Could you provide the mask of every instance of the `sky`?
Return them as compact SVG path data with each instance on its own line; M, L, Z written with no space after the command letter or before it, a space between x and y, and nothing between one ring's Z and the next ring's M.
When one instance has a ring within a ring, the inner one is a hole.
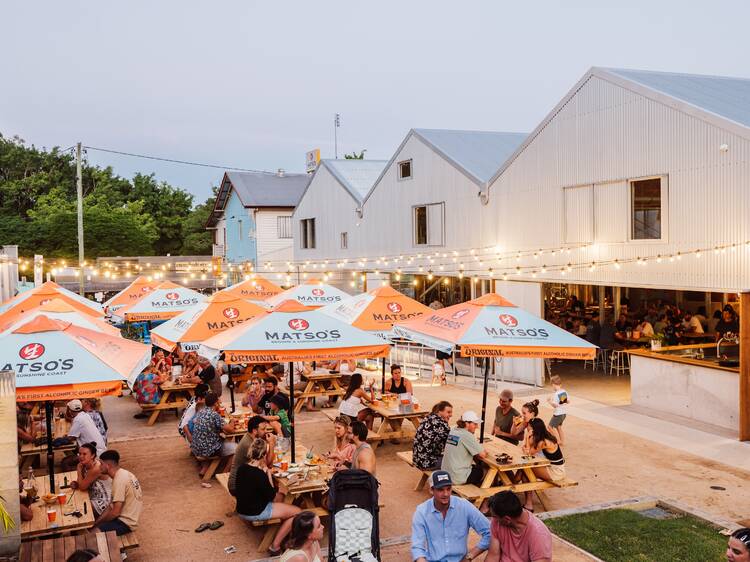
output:
M4 2L0 10L0 33L5 47L0 62L0 133L7 137L16 135L39 147L83 145L146 155L251 169L303 171L305 152L319 147L324 158L334 157L334 113L341 113L338 154L366 149L368 159L389 159L411 127L530 132L592 65L746 77L750 77L749 1L540 1L534 2L413 0L365 2L331 0L213 1L176 0L109 2L42 0L33 2ZM191 192L199 204L221 180L222 170L164 163L87 150L89 163L112 167L121 177L144 171Z

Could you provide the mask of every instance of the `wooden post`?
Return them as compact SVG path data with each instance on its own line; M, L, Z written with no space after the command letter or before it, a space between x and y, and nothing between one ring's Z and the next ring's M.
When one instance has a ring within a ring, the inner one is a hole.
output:
M744 292L740 294L740 359L739 382L739 439L742 441L750 441L750 292Z
M598 287L599 312L600 317L599 320L600 325L604 325L605 321L605 315L606 311L605 306L605 286L604 285Z

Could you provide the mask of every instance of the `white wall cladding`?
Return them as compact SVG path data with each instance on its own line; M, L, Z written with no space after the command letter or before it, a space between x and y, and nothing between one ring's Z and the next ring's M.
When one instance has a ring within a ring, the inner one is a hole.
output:
M444 252L481 246L481 235L477 220L481 207L478 196L479 187L460 171L425 144L416 136L412 134L365 203L364 216L356 245L350 241L350 255L376 257L387 255L435 251ZM412 209L414 205L445 202L444 246L414 247L412 228ZM412 159L412 180L398 180L398 161Z
M292 221L294 256L294 260L322 260L339 258L357 254L351 254L352 248L358 247L359 228L355 225L358 221L355 211L359 205L354 199L330 172L326 167L322 166L317 170L302 199L295 210ZM300 219L315 218L316 232L316 247L312 249L300 249ZM348 232L348 250L340 250L340 232Z
M268 261L285 262L293 259L293 253L292 248L293 240L289 238L278 238L278 217L292 216L292 209L287 209L271 210L259 209L255 216L256 224L257 246L257 258L259 266Z
M600 184L594 190L593 217L590 205L584 202L579 209L581 227L575 233L588 229L587 221L594 221L589 242L598 242L592 247L534 261L530 259L518 265L554 265L687 252L703 247L750 241L750 141L719 127L597 77L590 78L490 187L490 203L481 210L482 245L497 245L508 250L563 246L566 234L566 215L565 187ZM678 261L624 266L619 271L613 267L574 270L564 276L558 271L538 275L537 280L636 286L730 290L750 288L750 248L744 247L718 255L706 253L699 259L689 255ZM625 180L658 174L668 177L667 223L664 242L620 242L628 238L629 193ZM465 224L479 224L475 217L463 217ZM730 148L725 153L718 149L725 142ZM454 231L447 231L450 241Z

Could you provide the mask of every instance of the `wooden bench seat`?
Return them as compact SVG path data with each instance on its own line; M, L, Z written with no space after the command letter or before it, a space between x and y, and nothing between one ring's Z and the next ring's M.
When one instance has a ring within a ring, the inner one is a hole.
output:
M118 536L119 545L121 550L127 550L139 547L139 540L135 532L131 531L132 532L122 535Z
M544 490L552 488L565 488L579 485L576 481L567 478L554 483L540 480L533 482L523 482L507 486L496 486L488 488L481 488L473 484L454 485L452 488L453 493L478 505L485 499L501 491L510 491L515 493L532 492L536 492L544 506L545 502L540 493Z
M209 462L209 465L200 481L205 482L210 481L215 474L221 461L221 457L217 456L209 457L201 457L193 455L199 462Z
M396 453L397 457L399 458L417 470L421 473L420 479L414 489L416 491L421 491L425 486L427 482L433 471L429 470L424 470L419 468L414 465L413 458L413 451L402 451Z

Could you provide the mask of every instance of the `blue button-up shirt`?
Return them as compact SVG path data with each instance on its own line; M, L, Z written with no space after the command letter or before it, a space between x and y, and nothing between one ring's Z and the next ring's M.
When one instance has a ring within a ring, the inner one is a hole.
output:
M468 552L467 545L468 533L470 528L480 535L481 539L478 547L485 550L490 546L490 528L488 520L473 504L462 498L451 496L450 505L445 517L435 508L433 499L428 500L417 507L412 520L412 542L411 551L413 560L423 557L429 562L460 562Z

